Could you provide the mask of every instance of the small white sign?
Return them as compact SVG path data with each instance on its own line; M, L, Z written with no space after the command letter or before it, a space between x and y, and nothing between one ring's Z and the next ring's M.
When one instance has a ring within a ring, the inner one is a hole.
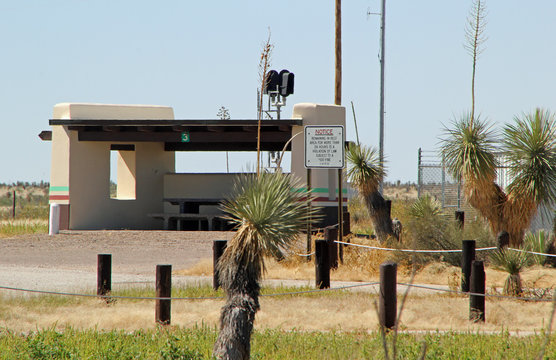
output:
M345 149L344 148L344 127L340 125L331 125L327 126L305 126L304 132L305 140L305 168L326 168L335 169L344 168Z

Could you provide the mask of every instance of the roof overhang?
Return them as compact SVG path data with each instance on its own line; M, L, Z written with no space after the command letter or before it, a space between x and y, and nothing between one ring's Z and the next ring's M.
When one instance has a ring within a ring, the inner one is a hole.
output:
M49 125L54 126L60 125L65 126L71 131L77 131L79 141L130 142L164 142L166 151L256 151L257 147L258 126L259 120L180 120L148 119L136 120L114 119L49 119ZM261 150L266 151L281 151L292 136L292 128L303 124L301 119L287 119L285 120L262 120L260 128ZM48 140L46 136L42 135L43 140Z

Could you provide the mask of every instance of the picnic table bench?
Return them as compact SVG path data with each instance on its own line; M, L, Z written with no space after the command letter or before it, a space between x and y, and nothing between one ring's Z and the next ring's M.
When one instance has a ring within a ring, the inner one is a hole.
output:
M217 206L223 199L207 198L164 198L163 201L171 203L173 205L179 205L179 213L152 213L148 214L149 217L163 220L163 230L169 230L176 223L175 229L181 230L183 221L198 221L198 229L202 229L202 222L207 220L209 232L213 229L213 219L217 218L221 218L223 214L220 211L204 213L200 213L200 206L204 205Z
M212 232L213 224L213 219L222 217L221 215L215 214L205 214L183 213L149 213L148 216L155 219L163 219L163 230L170 230L171 225L175 220L177 231L181 230L181 225L182 221L198 221L198 228L201 229L202 221L206 220L208 224L208 230Z
M164 198L163 201L171 203L173 205L179 205L179 213L193 213L191 214L199 213L199 207L202 205L219 205L223 199L215 198Z

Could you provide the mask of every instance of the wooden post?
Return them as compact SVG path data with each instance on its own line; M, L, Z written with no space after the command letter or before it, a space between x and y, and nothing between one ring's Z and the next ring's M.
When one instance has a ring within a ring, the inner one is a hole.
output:
M337 241L343 241L343 192L342 194L343 188L343 183L342 170L341 167L338 171L338 222ZM339 260L343 265L343 247L338 245L339 252L338 257L339 255Z
M470 292L473 294L483 294L483 296L479 295L470 295L470 308L469 319L474 322L485 322L485 283L486 279L485 274L483 261L475 260L472 264L471 281Z
M319 289L330 288L330 274L329 251L329 243L325 240L315 240L315 261L316 281L316 285Z
M350 213L347 211L343 213L343 236L346 236L350 234L351 232L351 228Z
M333 226L329 226L325 228L324 235L324 240L328 242L329 248L329 264L332 269L338 269L338 244L335 242L338 236L338 231L337 227Z
M455 219L457 222L460 229L462 229L464 228L465 216L465 212L463 211L455 211Z
M213 241L213 288L216 290L220 287L219 274L217 267L218 262L225 250L227 245L227 241L225 240L217 240Z
M111 254L97 254L97 296L104 296L108 295L111 291Z
M312 243L311 215L310 217L311 211L311 206L312 201L308 201L308 215L309 213L307 224L307 238L306 242L307 254L311 254L312 250L311 241ZM311 170L309 167L307 170L307 191L310 196L311 190ZM311 261L311 255L307 256L307 262Z
M500 231L497 235L497 246L499 250L502 250L504 248L509 246L509 233L505 231Z
M461 291L465 292L469 292L470 286L471 269L472 263L475 259L475 244L476 244L475 240L462 240L462 255L461 262L462 274Z
M14 218L15 220L16 214L16 192L14 189L12 199L12 218Z
M169 325L171 321L171 299L170 301L171 293L171 265L157 265L156 270L156 298L169 298L167 299L157 299L155 306L155 321L160 324L165 325Z
M395 326L397 314L397 264L393 262L388 261L380 264L380 283L379 306L379 321L381 326L388 329L393 329Z

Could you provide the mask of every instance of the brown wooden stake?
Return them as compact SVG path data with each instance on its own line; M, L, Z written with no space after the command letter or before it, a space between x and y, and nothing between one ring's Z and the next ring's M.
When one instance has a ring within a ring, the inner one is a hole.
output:
M483 261L474 260L472 264L471 282L470 291L471 292L470 299L470 308L469 319L474 322L485 322L485 301L486 279ZM483 294L481 295L474 295L472 294Z
M464 228L465 216L465 212L463 211L455 211L455 219L457 222L460 229L462 229Z
M324 231L324 240L328 242L329 248L329 263L331 268L334 269L338 268L338 245L336 241L338 237L338 230L336 226L327 226Z
M472 263L475 259L475 244L476 244L475 240L462 240L462 253L461 264L462 274L461 287L461 291L465 292L469 292L470 286L471 269Z
M499 250L502 250L504 248L509 246L509 233L506 231L500 231L497 235L497 246Z
M13 202L12 211L12 218L14 218L15 220L16 214L16 192L14 189L13 193L12 204Z
M343 236L346 236L350 234L351 232L351 228L350 213L347 211L343 213Z
M395 327L397 312L397 263L388 261L381 264L380 267L380 283L379 306L379 321L381 326L388 329L392 329Z
M157 299L155 306L155 321L160 324L165 325L169 325L171 321L171 273L172 265L157 265L156 270L156 298L169 298L167 299Z
M111 262L111 254L97 254L97 296L105 296L110 294L111 290Z
M213 243L213 288L216 290L220 287L219 274L217 267L218 261L224 252L226 248L227 244L227 240L215 240Z
M316 281L316 285L319 289L330 288L330 274L329 251L329 243L325 240L315 240L315 261Z

